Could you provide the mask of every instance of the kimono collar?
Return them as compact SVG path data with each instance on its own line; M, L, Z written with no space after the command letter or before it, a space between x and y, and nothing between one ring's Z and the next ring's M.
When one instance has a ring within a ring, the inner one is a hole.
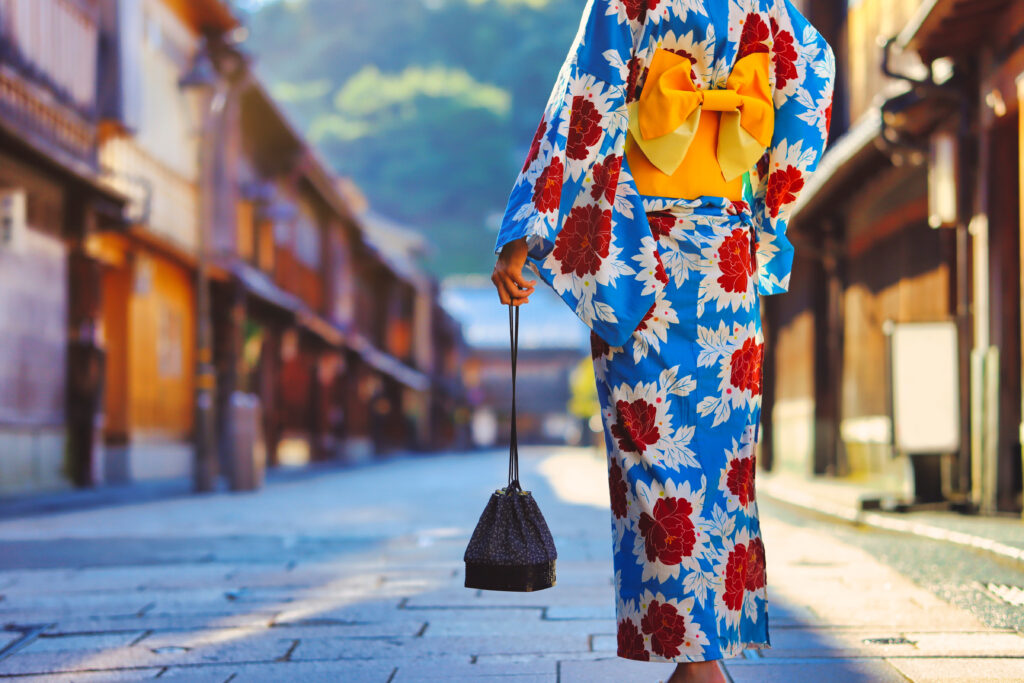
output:
M629 130L637 144L654 166L664 173L672 175L682 162L697 131L702 110L721 112L716 155L724 177L729 182L746 172L757 162L771 142L774 124L774 109L769 81L769 54L765 52L752 53L736 61L724 90L698 90L691 77L692 62L688 58L659 47L653 57L644 87L638 100L629 104Z

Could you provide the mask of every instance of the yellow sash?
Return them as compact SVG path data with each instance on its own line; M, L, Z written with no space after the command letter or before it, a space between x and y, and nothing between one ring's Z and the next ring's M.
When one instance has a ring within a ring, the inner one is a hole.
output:
M698 90L691 79L692 64L689 59L659 47L653 57L644 87L638 100L629 104L629 132L625 150L640 194L692 198L706 193L738 200L742 194L742 176L757 162L771 142L774 125L774 109L768 78L770 62L768 53L753 53L737 61L723 90Z

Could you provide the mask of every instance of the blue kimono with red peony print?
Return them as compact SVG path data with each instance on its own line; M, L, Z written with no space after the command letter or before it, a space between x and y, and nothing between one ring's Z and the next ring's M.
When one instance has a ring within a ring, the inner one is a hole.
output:
M507 206L495 249L523 237L529 246L528 263L592 331L592 353L607 443L619 657L650 661L699 661L739 656L745 647L769 648L765 547L758 518L754 481L765 350L759 298L789 291L794 249L787 236L788 218L821 158L827 141L835 72L834 54L827 42L789 0L590 0L584 7L580 29L559 74Z

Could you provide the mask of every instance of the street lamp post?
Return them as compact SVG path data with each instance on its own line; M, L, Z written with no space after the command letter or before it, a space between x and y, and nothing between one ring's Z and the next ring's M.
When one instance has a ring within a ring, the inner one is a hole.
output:
M196 333L194 445L195 453L193 481L195 492L215 491L218 476L214 398L216 382L213 360L213 342L207 257L206 234L211 218L210 201L213 194L211 172L212 163L214 122L224 108L225 95L221 89L221 82L208 52L206 41L202 40L194 56L189 71L179 80L179 87L188 101L193 123L198 130L198 173L195 286L196 290Z

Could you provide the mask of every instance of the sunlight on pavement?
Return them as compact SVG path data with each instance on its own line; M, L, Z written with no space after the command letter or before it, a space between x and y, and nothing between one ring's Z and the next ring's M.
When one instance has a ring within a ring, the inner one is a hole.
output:
M596 450L584 449L564 449L557 452L543 461L538 468L560 500L569 503L610 509L610 496L608 488L608 477L606 460Z
M144 654L129 648L107 648L83 653L84 657L75 663L75 668L84 671L103 670L112 666L139 666L138 657L143 657L145 666L167 666L190 663L193 659L192 651L215 652L228 649L250 648L268 638L279 640L286 637L288 629L336 624L349 624L352 618L346 610L362 603L372 603L384 600L405 599L443 588L446 581L425 576L383 576L380 571L372 571L341 577L333 581L302 587L275 585L274 581L251 594L244 587L233 599L244 600L252 599L252 613L274 614L267 622L254 625L239 625L237 615L215 619L201 629L190 632L158 632L147 636L140 645L149 652ZM421 546L420 540L450 537L458 529L438 528L424 531L415 535L415 545ZM344 573L346 563L358 564L363 561L378 562L380 558L351 558L337 567L339 574ZM263 590L284 595L277 601L259 602L259 593ZM260 574L249 578L254 586L261 585ZM268 578L278 570L272 569L265 572ZM404 545L410 538L394 539ZM320 571L329 571L329 566L320 566Z

